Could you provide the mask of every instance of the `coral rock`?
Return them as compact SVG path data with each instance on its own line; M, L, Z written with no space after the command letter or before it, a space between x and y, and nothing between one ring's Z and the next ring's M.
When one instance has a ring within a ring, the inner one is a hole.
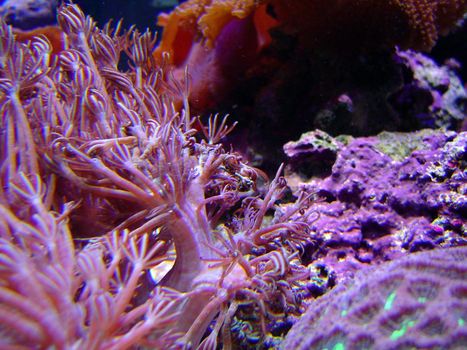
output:
M6 22L18 28L26 30L42 26L51 25L56 23L56 8L58 4L57 0L8 0L4 1L0 1L0 10L0 16L5 18Z
M383 133L375 137L357 138L342 145L330 174L324 178L314 177L307 181L302 173L293 173L287 176L291 184L323 197L321 202L311 204L307 213L319 214L310 224L315 244L307 248L306 255L314 256L315 262L324 265L337 274L337 280L342 280L364 266L394 259L409 252L457 245L465 241L467 206L465 179L465 159L467 152L467 133L442 132L425 130L417 133ZM307 159L302 153L302 163ZM303 181L297 185L300 175ZM308 159L314 159L311 153ZM292 163L300 160L291 159ZM311 147L309 153L315 152Z
M408 70L412 77L406 81L403 87L390 98L393 106L404 120L409 120L416 116L419 126L423 128L437 128L458 129L467 115L467 93L461 81L457 76L455 70L458 66L453 60L442 66L437 65L432 59L420 53L409 50L405 51L397 50L397 57Z

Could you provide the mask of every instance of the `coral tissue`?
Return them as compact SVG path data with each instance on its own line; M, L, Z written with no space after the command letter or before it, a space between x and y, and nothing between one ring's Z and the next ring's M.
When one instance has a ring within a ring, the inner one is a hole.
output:
M239 154L225 151L219 141L234 128L225 118L212 117L205 124L189 113L187 80L174 80L170 68L155 66L151 56L156 40L150 32L126 31L106 25L102 30L75 5L60 6L58 21L68 47L53 56L51 44L44 35L18 42L10 26L0 24L0 348L75 349L171 349L194 348L215 349L219 341L227 347L235 341L272 343L287 330L270 331L290 315L299 315L303 301L294 297L294 290L306 290L300 282L309 280L309 272L298 260L298 249L308 237L308 225L297 217L310 198L305 195L284 214L270 219L287 186L279 171L266 187L263 173L245 163ZM241 322L250 322L251 334L244 338L228 331ZM122 73L118 68L124 52L130 69ZM174 101L182 101L183 108L175 109Z

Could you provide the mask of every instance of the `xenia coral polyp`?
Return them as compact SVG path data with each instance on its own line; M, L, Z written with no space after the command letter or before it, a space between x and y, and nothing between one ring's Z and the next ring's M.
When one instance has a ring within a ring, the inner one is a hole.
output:
M0 347L73 349L186 348L215 349L219 340L227 350L232 344L229 326L242 321L236 311L260 315L251 325L266 336L276 322L298 313L302 302L293 295L309 277L308 270L299 263L298 248L309 236L306 218L297 219L310 198L304 195L279 215L271 216L285 188L285 182L279 174L265 187L262 173L244 163L238 154L225 151L219 142L231 129L226 120L213 116L206 125L190 114L188 102L189 80L175 81L169 68L156 66L151 56L155 43L154 35L130 30L123 34L107 25L102 30L74 4L59 8L58 20L64 35L65 49L56 55L51 55L51 45L44 36L24 43L17 43L10 27L1 23L0 56L0 182ZM122 52L128 56L130 69L126 72L117 70ZM172 101L183 101L183 108L177 109ZM160 272L173 264L167 275Z

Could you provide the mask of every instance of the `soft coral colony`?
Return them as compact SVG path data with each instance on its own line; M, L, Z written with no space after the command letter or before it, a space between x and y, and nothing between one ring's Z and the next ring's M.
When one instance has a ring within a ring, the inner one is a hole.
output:
M294 293L308 277L308 271L298 263L297 249L308 236L307 225L296 217L309 198L305 196L281 215L265 220L286 188L279 173L259 197L263 174L242 162L240 155L225 151L218 141L231 130L226 120L213 116L205 126L191 114L187 103L189 82L174 80L168 67L155 68L150 55L155 43L153 35L131 30L123 34L107 25L102 30L74 4L60 7L58 18L68 46L56 56L51 56L51 46L45 38L38 37L24 44L16 42L11 27L1 24L1 183L1 284L0 291L1 347L75 349L124 349L140 346L163 349L185 347L215 348L219 337L227 349L232 342L228 330L236 320L235 315L238 310L254 318L252 334L267 334L272 324L279 322L288 314L298 314L301 302ZM131 68L126 74L116 69L123 51L129 57ZM184 107L176 111L172 100L184 101ZM197 137L195 125L203 137Z
M21 43L17 42L11 28L2 23L0 45L1 166L0 171L0 348L113 349L150 348L154 349L275 347L312 299L313 283L322 283L326 276L314 274L304 263L300 254L315 238L309 227L320 220L310 201L313 194L297 193L294 203L278 204L288 189L280 168L270 183L261 171L248 165L238 153L225 150L220 142L234 127L226 118L211 117L205 123L190 113L190 101L198 87L215 86L216 82L199 80L212 52L229 68L239 53L208 50L239 39L252 54L270 43L269 29L281 22L285 31L303 33L304 21L290 22L291 17L300 18L300 6L288 6L282 1L190 1L160 21L167 27L159 49L155 49L155 38L150 32L121 31L120 26L100 28L75 5L61 6L57 17L64 37L64 49L53 55L51 45L43 36ZM464 2L389 1L391 8L401 9L412 29L410 39L425 48L465 10ZM130 67L125 73L118 69L124 55ZM448 25L439 21L439 12L450 13ZM274 16L268 14L270 2L276 4ZM244 41L254 28L254 43ZM465 286L456 286L457 296L465 292ZM306 37L300 39L304 47L312 45ZM430 20L419 24L420 12ZM339 2L343 9L353 2ZM388 322L397 327L399 319Z

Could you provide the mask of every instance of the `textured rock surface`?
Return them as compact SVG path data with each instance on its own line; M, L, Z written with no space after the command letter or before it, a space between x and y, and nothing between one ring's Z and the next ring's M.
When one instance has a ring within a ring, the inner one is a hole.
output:
M25 29L30 29L55 23L56 11L58 0L8 0L0 2L0 17L4 17L8 23L18 28Z
M371 270L364 270L357 274L354 279L340 285L324 296L312 303L302 318L294 325L281 346L282 349L310 350L317 349L341 350L362 349L394 350L409 349L467 349L467 258L467 246L412 254L395 261L378 266Z
M144 32L148 28L156 30L156 21L157 15L163 11L167 11L177 5L179 1L173 0L75 0L74 3L79 5L85 12L93 17L96 21L102 25L112 19L116 21L122 19L124 28L134 25L140 30ZM49 25L56 24L56 9L61 1L55 0L0 0L0 16L5 17L7 22L17 28L27 30Z
M453 60L448 61L446 65L439 66L431 59L423 54L409 50L405 51L397 51L397 58L407 69L404 86L390 98L393 106L404 120L408 120L412 118L418 128L444 128L458 130L467 127L467 125L461 126L466 117L467 105L467 93L455 70L460 68L460 64Z
M286 177L295 190L303 189L322 198L321 202L313 202L305 215L313 212L309 220L314 242L305 247L305 259L324 266L340 280L366 265L394 259L409 252L457 245L465 241L467 209L466 159L467 155L467 133L461 133L424 130L416 133L383 133L375 137L348 139L340 143L340 149L329 176L324 178L314 177L310 179L305 178L303 173L291 173ZM313 159L314 148L310 147L308 153L299 154L303 158ZM303 139L305 144L312 143L311 134ZM297 142L301 149L305 149L304 144ZM319 156L324 153L318 148ZM299 161L293 157L292 162Z
M340 148L343 145L339 141L319 129L303 134L298 141L291 141L285 144L283 147L284 152L290 161L289 171L299 172L302 176L306 176L310 177L314 175L319 175L323 169L328 176L332 166L335 161ZM320 164L320 166L315 165Z

